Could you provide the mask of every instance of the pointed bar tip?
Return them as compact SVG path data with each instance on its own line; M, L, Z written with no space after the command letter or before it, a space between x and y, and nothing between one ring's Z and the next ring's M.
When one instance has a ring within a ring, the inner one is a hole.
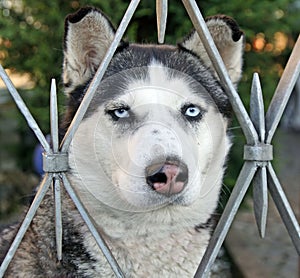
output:
M56 87L56 80L57 79L53 78L51 80L51 92L55 92L55 94L57 90Z
M59 147L59 136L58 117L57 98L57 90L56 85L56 81L54 78L51 80L50 97L50 117L51 135L53 151L56 152L58 151Z
M265 140L265 116L264 105L262 89L259 76L258 73L254 72L252 81L251 90L250 111L250 117L258 134L260 142L264 142Z
M158 43L161 44L163 44L165 39L166 26L167 22L168 6L168 1L166 0L156 0L156 4L157 22L158 39Z
M259 74L256 72L254 72L252 81L251 90L251 92L252 96L255 92L256 95L259 94L261 95L262 94L262 90L260 81Z

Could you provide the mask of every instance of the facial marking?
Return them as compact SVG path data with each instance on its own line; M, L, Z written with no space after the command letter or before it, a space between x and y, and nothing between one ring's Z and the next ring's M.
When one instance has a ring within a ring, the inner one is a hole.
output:
M90 171L105 173L107 180L111 180L110 187L104 186L106 194L98 190L97 182L92 186L87 186L94 196L102 202L119 209L139 211L158 209L173 204L187 206L193 203L200 194L203 182L212 162L214 141L214 128L206 122L214 110L207 98L205 90L199 84L199 93L195 93L191 87L186 77L172 71L172 69L164 68L160 65L152 64L148 69L147 78L139 80L132 79L122 93L115 94L113 98L104 98L105 102L100 105L86 121L95 128L93 145L97 160L95 169ZM148 176L146 169L156 166L161 173ZM177 165L186 165L183 169ZM177 174L174 169L179 169ZM102 182L100 176L98 182Z

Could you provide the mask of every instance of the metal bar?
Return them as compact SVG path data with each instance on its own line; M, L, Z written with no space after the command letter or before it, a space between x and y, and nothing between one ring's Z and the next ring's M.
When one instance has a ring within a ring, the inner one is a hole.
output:
M257 133L249 116L241 100L232 83L228 74L226 68L220 55L215 45L211 35L207 27L195 0L182 0L182 1L197 32L203 44L218 75L228 97L231 103L232 107L245 135L248 145L254 145L258 141L258 137Z
M0 66L0 76L5 84L7 88L14 100L17 106L25 118L30 128L32 129L40 143L43 147L45 151L50 153L52 152L48 143L46 139L35 120L26 106L23 100L16 89L15 88L12 82L1 65Z
M164 43L165 37L166 26L167 22L168 8L168 0L156 0L156 4L157 22L158 40L159 43L162 44Z
M0 277L3 277L6 270L8 266L16 252L16 251L20 244L31 222L35 215L37 210L52 182L52 174L45 174L45 175L40 185L37 193L19 229L17 234L6 255L6 256L3 261L0 268Z
M300 228L298 222L292 209L290 205L282 188L274 170L271 163L269 161L268 166L268 184L269 190L276 206L286 227L288 232L297 251L300 257Z
M266 168L267 167L263 166L259 168L258 169L253 179L253 194L254 212L256 221L260 236L264 239L266 228L267 219L268 205L268 197L267 176Z
M55 79L52 79L51 85L50 96L50 119L51 133L51 137L53 152L56 153L58 152L59 146L58 124L58 117L57 100L57 96L56 83Z
M254 212L256 221L260 236L263 238L265 235L267 217L268 207L268 195L267 182L266 163L261 162L262 167L259 167L253 178L253 194ZM265 116L264 105L262 91L258 73L254 73L252 82L250 104L250 116L256 130L258 134L260 143L264 144L265 138Z
M59 261L62 260L62 222L61 199L61 190L59 177L55 174L53 177L54 200L55 208L55 230L56 242L57 258ZM51 133L52 147L54 153L58 153L59 147L58 121L57 97L56 82L53 78L51 83L50 98L50 115Z
M229 199L224 210L210 241L206 251L203 257L195 275L194 278L206 277L208 274L216 258L226 236L234 218L241 203L244 197L256 171L256 164L253 162L246 161L243 166Z
M88 214L84 208L72 187L65 173L62 173L62 177L63 183L69 195L73 201L82 217L84 221L87 225L90 231L95 239L103 254L107 260L111 267L117 277L125 277L120 267L115 259L112 254L107 245L97 230L94 226L89 217Z
M136 9L138 4L139 4L140 0L132 0L129 5L119 26L116 32L115 36L98 69L82 101L80 106L77 111L63 139L61 145L61 149L63 153L67 151L75 133L78 128L80 123L83 118L94 95L113 56L115 51L117 48Z
M59 261L62 260L62 220L61 201L61 190L59 177L56 175L54 175L54 180L53 178L54 186L55 208L55 223L56 241L57 257Z
M259 136L260 141L263 143L265 139L265 115L263 97L260 81L258 73L254 73L252 83L251 91L250 108L250 117Z
M271 143L272 139L277 128L283 113L296 82L299 77L300 71L300 34L291 54L287 64L279 82L266 114L266 120L267 136L266 143Z

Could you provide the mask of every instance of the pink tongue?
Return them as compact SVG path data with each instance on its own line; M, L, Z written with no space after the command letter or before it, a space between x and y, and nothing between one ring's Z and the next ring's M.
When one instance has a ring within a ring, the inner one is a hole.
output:
M168 182L167 180L167 183L154 183L153 186L156 191L165 194L174 194L178 193L182 191L184 186L184 183L180 181L178 182Z

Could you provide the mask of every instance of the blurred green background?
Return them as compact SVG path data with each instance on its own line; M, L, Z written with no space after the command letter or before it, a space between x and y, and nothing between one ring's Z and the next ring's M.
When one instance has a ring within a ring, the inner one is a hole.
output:
M64 99L61 81L61 70L63 50L62 43L64 28L64 19L67 14L74 12L82 6L93 5L103 10L111 19L113 23L117 26L129 2L122 0L59 1L15 0L0 0L0 62L14 78L17 87L33 115L46 135L49 131L49 90L51 77L57 79L60 98L60 113L63 113ZM247 108L253 72L259 72L266 104L270 101L274 91L299 32L300 27L300 1L289 1L285 0L269 1L250 0L246 1L237 0L231 1L209 0L197 2L204 16L208 16L216 14L226 14L235 18L246 34L244 65L244 73L239 88L239 92ZM23 202L27 201L33 187L38 183L38 178L33 169L32 156L37 142L18 110L2 84L0 90L0 218L4 218L13 214ZM145 0L141 2L126 34L127 40L146 43L156 41L155 1ZM166 42L174 44L190 32L192 25L180 0L169 1L169 10L166 37ZM236 120L231 128L234 134L234 147L231 156L224 187L225 199L239 172L242 162L242 148L245 140Z

